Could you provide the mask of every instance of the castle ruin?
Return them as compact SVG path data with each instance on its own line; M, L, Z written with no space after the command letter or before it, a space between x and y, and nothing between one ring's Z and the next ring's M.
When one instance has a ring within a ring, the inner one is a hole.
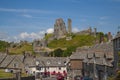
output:
M68 19L68 33L71 34L72 32L72 20L70 19Z
M54 38L57 39L64 38L67 32L66 29L65 23L62 18L58 18L60 19L57 19L54 25Z

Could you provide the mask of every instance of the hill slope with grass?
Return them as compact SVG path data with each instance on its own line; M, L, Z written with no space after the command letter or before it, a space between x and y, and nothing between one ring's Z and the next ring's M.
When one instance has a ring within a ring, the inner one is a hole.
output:
M72 39L70 40L66 40L66 38L62 38L58 40L56 39L52 40L48 40L54 35L50 34L48 34L43 38L50 41L47 42L49 42L47 47L53 51L53 50L56 52L58 52L54 50L56 50L59 49L64 50L61 52L65 53L61 55L65 56L66 54L66 56L71 55L72 52L76 50L77 47L87 46L91 46L94 45L95 41L98 40L99 42L100 38L100 35L104 35L103 33L99 33L98 32L97 37L95 37L91 35L83 35L73 34L71 35ZM7 42L3 41L0 41L0 46L1 44L0 48L0 52L5 52L7 47L8 47L10 55L11 54L21 54L25 51L32 53L34 53L33 50L33 45L30 43L25 43L21 44L19 43L12 46L14 47L10 47L11 44ZM70 36L69 34L68 36ZM61 50L57 50L59 51Z
M33 53L33 46L29 43L25 43L25 44L14 46L16 47L9 48L9 53L12 54L23 54L23 52L26 52L24 51L31 53Z
M57 40L55 39L51 41L48 45L49 48L66 48L72 46L77 47L86 46L90 46L94 44L96 38L94 36L88 35L73 35L71 40L66 40L66 38L64 38Z

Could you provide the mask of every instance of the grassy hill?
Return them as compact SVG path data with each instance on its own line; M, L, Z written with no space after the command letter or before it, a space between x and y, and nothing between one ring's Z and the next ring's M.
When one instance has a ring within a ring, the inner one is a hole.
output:
M76 51L74 50L78 47L86 46L90 46L94 44L96 40L99 40L100 38L100 36L101 34L104 35L103 33L98 33L97 37L96 37L89 35L83 35L73 34L71 35L72 39L70 40L66 40L66 38L58 39L60 40L54 39L55 40L50 40L48 44L48 48L52 49L53 50L60 49L64 50L62 52L65 54L63 55L69 54L69 55L74 51ZM12 54L21 54L25 51L27 51L31 53L33 53L33 47L31 43L27 43L19 44L19 43L15 45L12 47L11 48L9 43L4 41L0 41L0 45L3 45L1 46L0 47L0 52L4 52L6 51L6 47L9 47L9 53ZM50 38L54 35L52 34L45 34L47 35L43 38L47 40L52 39ZM68 36L70 36L69 34Z
M51 41L50 42L48 45L49 48L54 49L53 53L52 51L50 55L53 56L59 57L63 57L70 56L72 53L73 52L75 51L77 47L88 46L89 46L93 45L96 39L94 36L88 35L80 35L72 34L72 39L70 40L66 40L66 38L64 38L57 40L55 39Z
M12 48L9 48L9 53L12 54L21 54L25 51L32 53L33 51L33 47L30 43L26 43Z
M72 40L66 40L66 38L64 38L57 40L52 40L48 45L49 48L66 48L72 46L78 47L85 46L89 46L93 45L94 41L95 41L95 37L90 35L73 35L72 38Z

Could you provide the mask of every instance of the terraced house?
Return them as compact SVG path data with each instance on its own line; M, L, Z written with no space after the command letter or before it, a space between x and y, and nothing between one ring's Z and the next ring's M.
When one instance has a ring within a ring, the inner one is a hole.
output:
M120 31L118 31L117 34L113 40L114 52L114 67L115 73L119 68L120 70Z
M94 79L95 80L102 80L108 77L108 76L112 76L113 74L113 59L114 61L113 52L113 46L112 42L106 42L108 43L104 43L93 45L95 46L89 47L77 48L76 52L72 52L74 53L70 56L70 70L69 69L68 74L69 72L70 71L71 75L68 75L70 76L72 75L72 78L76 77L74 76L79 76L83 77L84 76L88 76Z

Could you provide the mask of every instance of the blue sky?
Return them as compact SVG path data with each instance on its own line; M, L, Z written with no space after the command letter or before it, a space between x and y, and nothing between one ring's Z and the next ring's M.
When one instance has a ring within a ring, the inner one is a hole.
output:
M44 34L46 32L51 32L53 27L54 27L55 20L58 18L63 18L67 26L67 19L70 18L72 19L72 25L73 29L79 31L85 29L86 29L91 26L92 28L96 27L98 31L102 31L105 33L110 32L115 35L118 30L118 26L120 26L120 0L0 0L0 39L5 40L13 41L17 41L21 39L24 40L32 40L36 38L41 38Z

